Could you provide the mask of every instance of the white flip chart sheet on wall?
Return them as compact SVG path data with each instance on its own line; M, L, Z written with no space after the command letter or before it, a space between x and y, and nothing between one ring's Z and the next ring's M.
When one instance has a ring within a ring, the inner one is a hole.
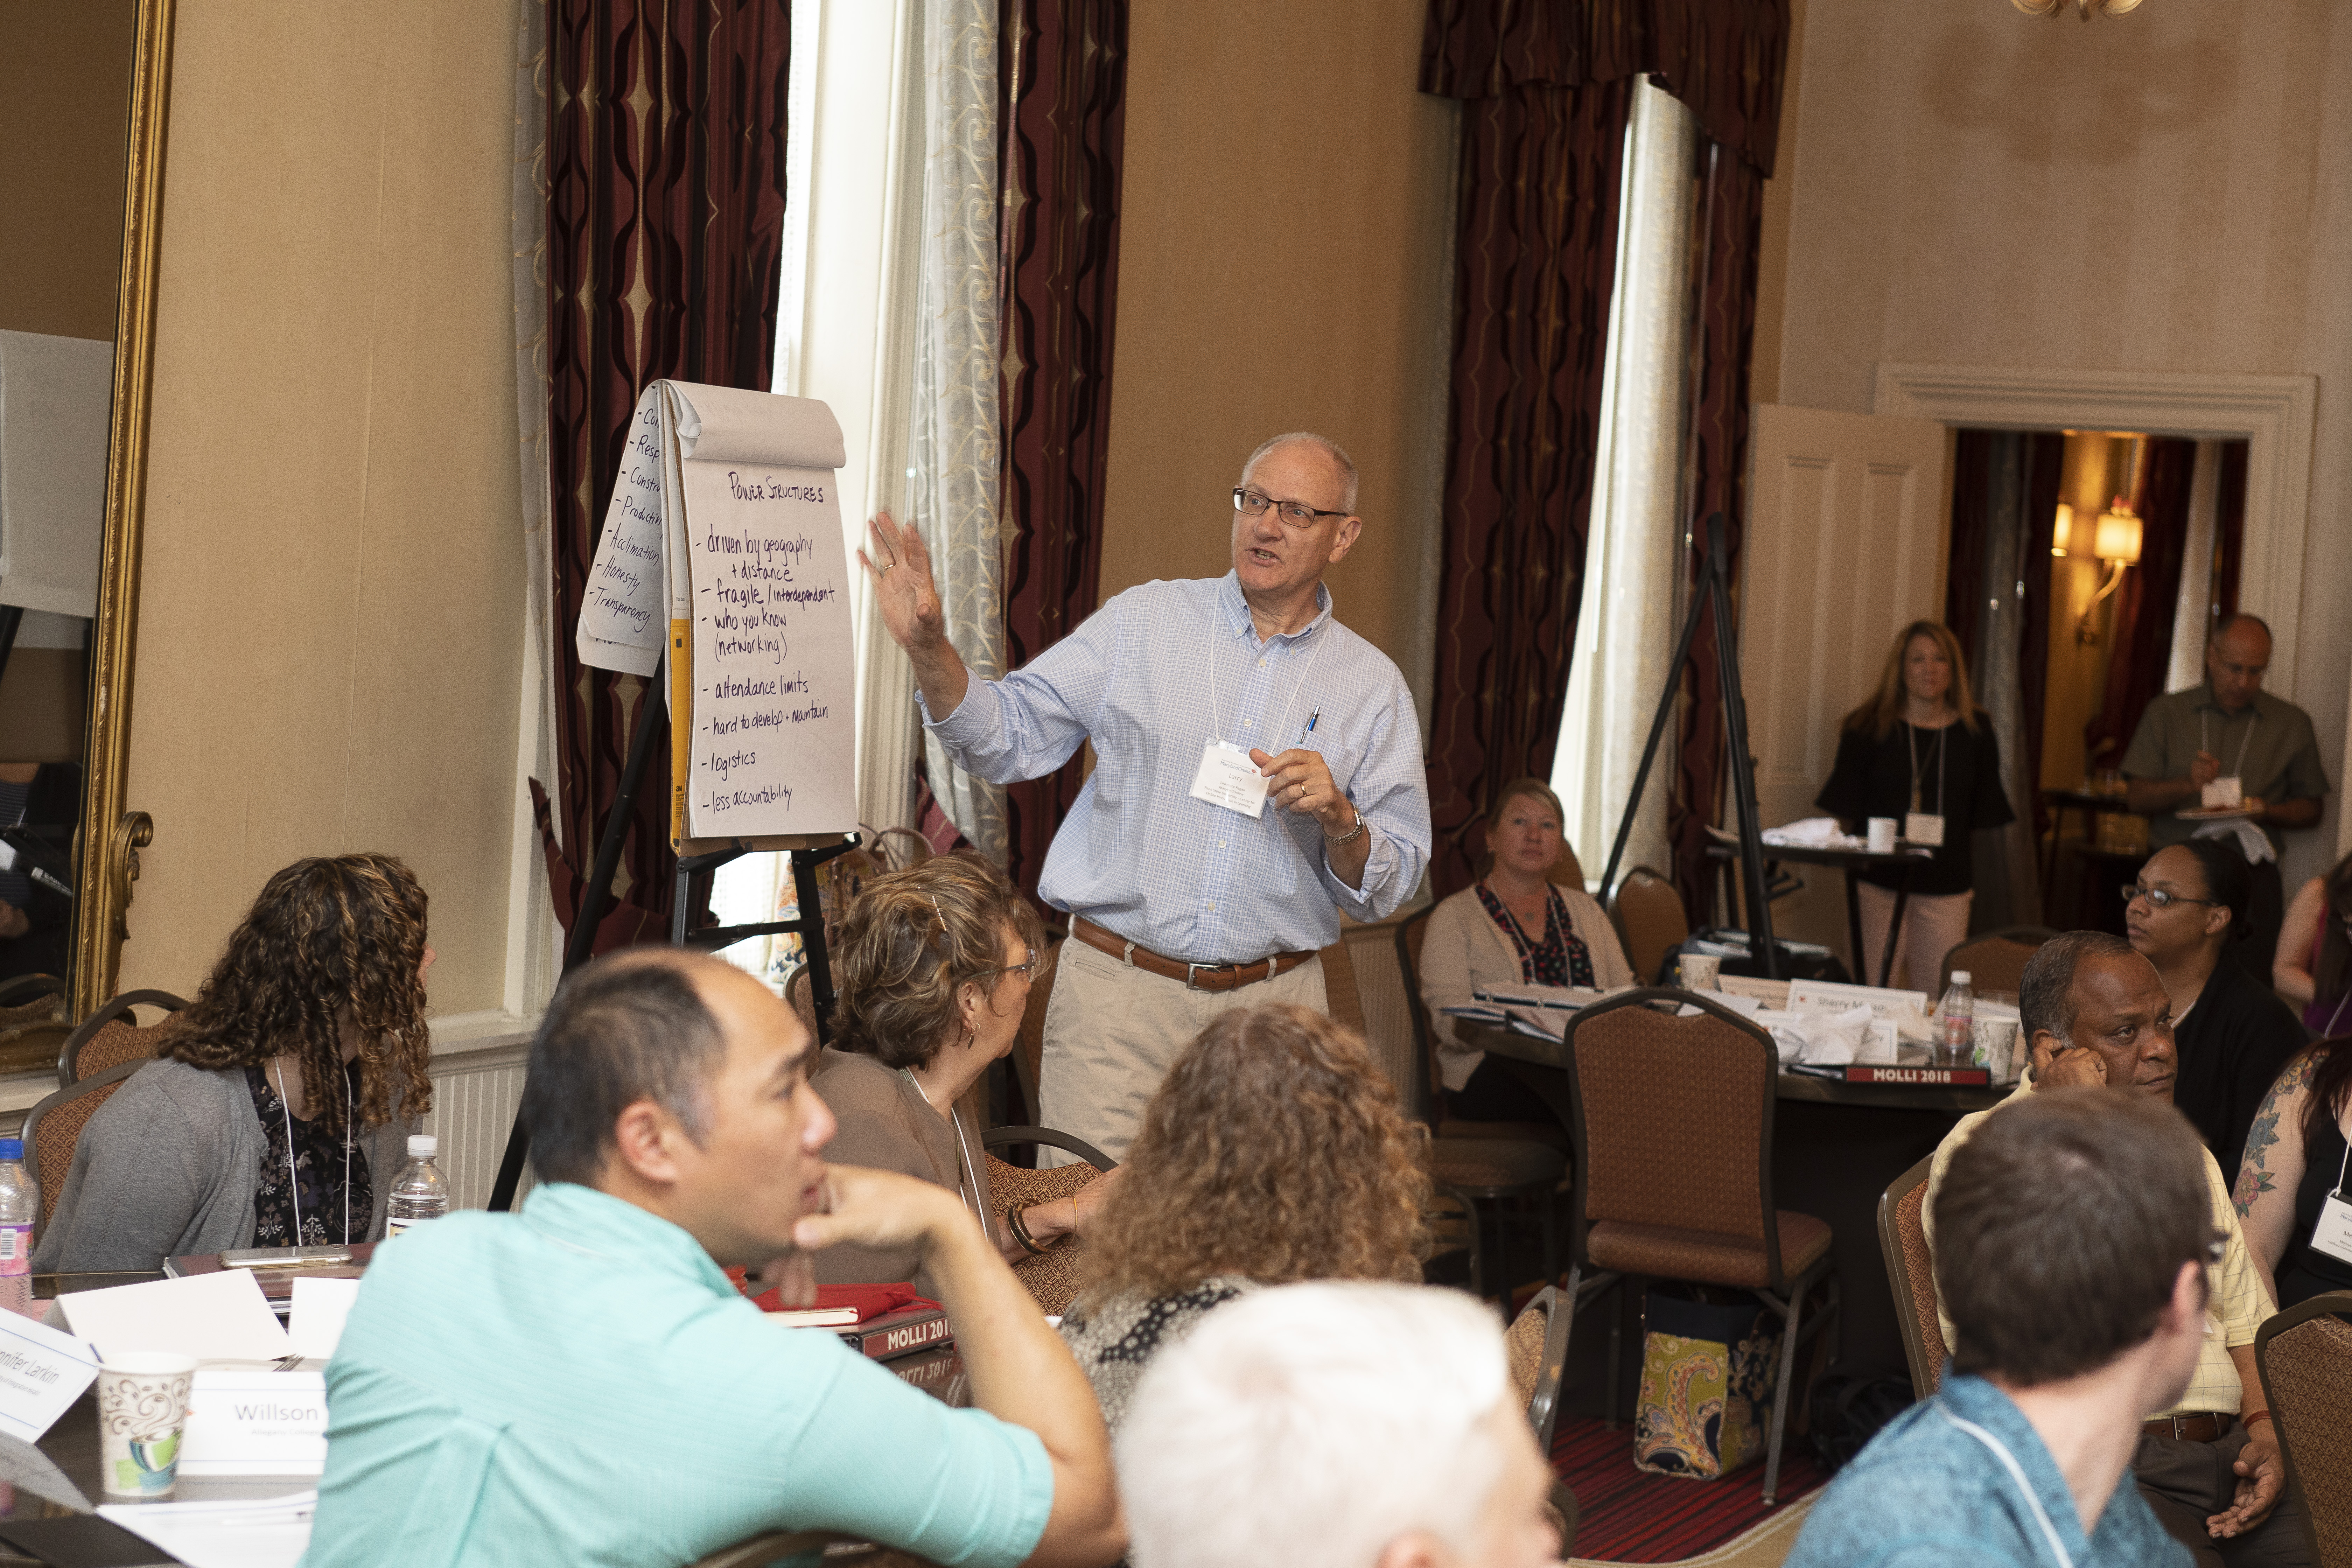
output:
M84 618L94 617L103 531L114 347L110 342L0 331L0 604Z
M856 829L854 659L848 573L834 472L846 460L839 425L823 402L678 382L657 382L640 398L576 635L583 663L651 675L674 631L685 638L673 661L684 674L687 735L683 834L691 838L845 833Z

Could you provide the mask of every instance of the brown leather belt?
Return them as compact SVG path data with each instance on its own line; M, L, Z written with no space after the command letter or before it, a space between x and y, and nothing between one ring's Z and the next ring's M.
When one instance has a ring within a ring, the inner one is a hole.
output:
M2213 1442L2224 1436L2234 1422L2235 1416L2215 1413L2198 1413L2186 1415L2162 1417L2146 1421L2142 1428L2145 1434L2190 1441Z
M1083 918L1073 917L1072 934L1079 941L1144 972L1182 983L1190 989L1222 993L1267 980L1297 968L1318 955L1312 952L1285 952L1245 963L1198 963L1175 960L1141 947Z

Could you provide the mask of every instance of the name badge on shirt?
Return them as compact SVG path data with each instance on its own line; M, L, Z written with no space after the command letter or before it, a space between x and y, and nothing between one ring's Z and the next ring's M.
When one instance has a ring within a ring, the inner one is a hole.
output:
M2330 1194L2326 1198L2314 1229L2310 1247L2341 1262L2352 1264L2352 1202L2339 1193Z
M1942 815L1910 812L1906 815L1903 837L1910 843L1916 846L1941 847L1944 842L1945 818Z
M1208 743L1189 793L1192 796L1255 819L1261 817L1270 781L1261 774L1244 749L1220 741Z
M2200 787L2200 804L2205 808L2236 808L2243 802L2242 779L2238 776L2218 777Z

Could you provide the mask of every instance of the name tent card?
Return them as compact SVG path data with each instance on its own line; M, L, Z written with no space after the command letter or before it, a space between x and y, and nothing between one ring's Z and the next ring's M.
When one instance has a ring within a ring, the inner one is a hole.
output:
M26 1443L37 1442L58 1417L95 1379L98 1370L98 1354L85 1341L12 1312L0 1312L0 1432Z

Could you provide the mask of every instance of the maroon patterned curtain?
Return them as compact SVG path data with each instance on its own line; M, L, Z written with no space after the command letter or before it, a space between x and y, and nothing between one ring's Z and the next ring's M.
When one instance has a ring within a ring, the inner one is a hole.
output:
M556 912L568 931L617 789L631 731L649 682L580 665L572 638L632 410L645 384L663 377L764 390L771 384L784 197L789 0L551 0L548 253L551 374L550 439L558 773L554 799L532 784ZM657 738L595 945L598 952L656 935L669 921L675 861L669 850L668 742Z
M1004 611L1006 668L1021 668L1094 611L1098 589L1118 259L1128 0L1002 0L1000 30L1001 244L1003 257ZM1010 786L1007 793L1008 873L1033 896L1051 839L1084 783L1080 758L1052 774Z
M1643 72L1692 107L1707 143L1693 434L1694 520L1724 510L1737 551L1762 180L1771 172L1789 26L1788 0L1431 0L1424 33L1422 89L1469 100L1464 127L1455 329L1430 783L1439 842L1432 875L1441 897L1475 876L1478 814L1497 787L1517 774L1548 775L1553 761L1581 590L1607 320L1613 279L1619 174L1631 77ZM1694 908L1703 877L1684 877L1685 847L1696 859L1720 773L1721 703L1706 640L1685 671L1684 721L1668 813L1679 880Z

